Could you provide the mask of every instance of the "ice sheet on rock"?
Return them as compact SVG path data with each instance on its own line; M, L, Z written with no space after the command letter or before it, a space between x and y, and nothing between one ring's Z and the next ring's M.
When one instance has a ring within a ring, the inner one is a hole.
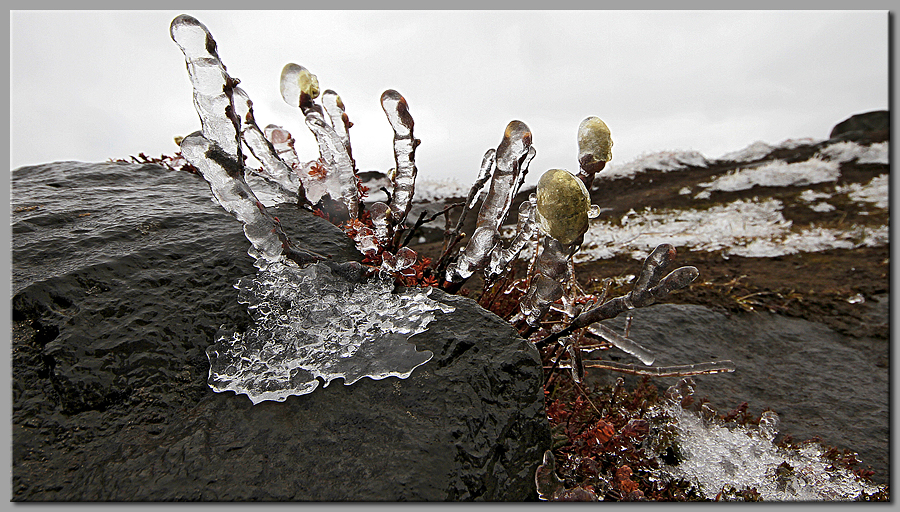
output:
M430 289L409 289L399 294L392 293L393 283L373 280L360 284L352 284L334 275L326 265L314 264L301 268L275 264L255 276L241 279L236 286L240 302L247 304L255 323L247 332L222 337L206 350L210 361L209 385L216 392L232 391L247 395L254 404L266 400L283 401L289 396L311 393L318 385L318 379L322 379L326 387L333 379L342 378L348 386L366 376L376 380L392 377L407 378L416 367L430 360L433 355L430 351L417 351L410 338L425 330L437 312L450 313L454 308L428 298Z
M417 171L415 163L415 152L419 142L413 135L414 123L413 119L409 113L408 105L404 97L395 90L389 89L384 92L381 97L381 105L394 132L393 145L396 168L392 177L393 185L393 198L391 205L395 226L403 223L411 207L414 194Z

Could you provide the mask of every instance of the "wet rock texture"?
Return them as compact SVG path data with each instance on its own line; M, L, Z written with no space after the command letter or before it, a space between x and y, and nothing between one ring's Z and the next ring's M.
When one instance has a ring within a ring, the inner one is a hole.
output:
M544 413L539 355L507 323L465 298L434 292L432 297L457 308L452 314L440 314L427 330L413 338L419 348L433 351L435 356L408 379L362 380L349 387L338 381L305 396L253 406L246 396L213 393L206 384L209 366L204 351L221 329L245 330L251 321L232 286L237 279L254 272L239 225L224 212L199 235L171 229L139 251L73 269L23 288L13 298L13 501L128 500L525 500L535 498L533 474L549 444L549 429ZM358 256L351 241L324 220L288 207L274 211L291 237L306 247L344 259ZM18 264L28 259L19 252Z
M697 382L696 399L708 398L712 406L724 413L747 401L753 414L758 415L768 407L779 415L780 435L790 434L798 441L819 436L829 445L850 449L858 453L862 469L870 466L876 472L872 479L879 483L888 483L890 476L889 442L890 436L888 345L884 340L869 338L849 338L821 324L769 313L727 315L702 306L662 304L635 311L629 336L657 354L655 366L679 365L731 358L737 369L732 373L692 377ZM601 383L612 382L621 374L592 371L591 378ZM603 357L626 362L638 362L614 348ZM872 305L872 317L888 314L886 296L884 301ZM653 379L659 389L677 383L678 377ZM618 329L624 329L624 320L618 317L607 324ZM625 381L632 387L637 378L629 376Z

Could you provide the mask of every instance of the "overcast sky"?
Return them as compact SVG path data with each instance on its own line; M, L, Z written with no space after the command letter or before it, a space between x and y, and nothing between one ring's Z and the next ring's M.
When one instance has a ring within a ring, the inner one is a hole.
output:
M183 55L169 36L169 22L182 12L195 16L213 33L223 63L252 99L258 125L279 124L293 132L301 160L317 158L315 142L298 109L287 106L279 95L279 72L288 61L302 65L318 76L321 88L337 90L354 125L349 134L359 170L392 168L392 132L378 101L383 90L394 88L407 98L421 144L416 153L420 177L437 179L453 176L465 184L475 179L484 151L498 145L507 122L517 118L531 127L537 152L528 181L533 183L544 170L556 167L577 170L576 126L587 116L598 115L610 126L614 143L612 164L623 164L644 153L665 150L696 150L712 158L759 141L774 144L790 138L826 138L834 125L852 114L888 108L888 15L886 11L686 11L528 11L372 12L350 11L170 11L11 12L11 167L63 160L100 161L145 153L153 156L176 153L173 137L200 129Z

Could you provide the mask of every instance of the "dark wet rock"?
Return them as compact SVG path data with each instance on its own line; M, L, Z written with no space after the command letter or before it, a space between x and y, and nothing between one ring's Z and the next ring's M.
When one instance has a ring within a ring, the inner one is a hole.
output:
M184 220L215 204L189 204L178 222L164 222L156 236L144 239L141 249L116 254L99 241L93 249L110 255L79 266L76 257L52 277L25 284L13 299L13 501L127 500L522 500L535 498L533 474L549 444L549 428L544 412L539 355L507 323L476 305L472 300L435 291L432 297L455 307L454 313L440 314L427 331L414 337L417 347L433 351L435 357L406 379L362 380L349 387L337 381L308 395L254 405L243 395L213 393L206 383L209 367L205 350L223 330L246 330L251 321L232 284L254 271L239 224L225 213L205 215L202 230ZM350 240L327 221L287 205L274 210L290 237L307 248L334 256L336 262L359 257ZM20 249L17 264L29 264L29 251Z
M736 367L736 372L693 377L697 383L695 398L706 398L722 414L748 401L750 411L758 416L766 407L776 411L780 420L780 434L790 434L798 441L819 436L829 445L858 452L862 468L869 466L876 472L872 479L879 483L888 483L890 474L889 445L889 370L885 365L889 351L888 341L869 338L854 339L836 332L821 324L769 313L755 313L728 315L700 306L663 304L636 310L629 336L657 354L654 366L680 365L731 358ZM599 382L613 382L620 374L595 370L590 377ZM603 357L631 363L639 362L614 348ZM678 377L654 379L659 389L674 384ZM614 319L608 324L622 330L624 319ZM637 378L629 376L625 381L634 386Z
M829 137L832 139L839 138L849 140L854 140L867 134L875 132L889 132L890 128L890 112L886 110L878 110L854 115L847 119L837 124L832 130Z

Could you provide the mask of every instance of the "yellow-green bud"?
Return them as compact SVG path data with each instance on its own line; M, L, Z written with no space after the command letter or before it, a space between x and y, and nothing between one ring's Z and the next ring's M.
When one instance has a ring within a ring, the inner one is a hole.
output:
M613 143L609 129L605 123L599 118L594 115L583 120L579 126L578 131L578 141L579 153L578 158L580 166L587 171L591 171L591 168L600 165L601 162L606 162L612 160L612 154L611 150Z
M544 173L537 184L537 217L541 231L564 244L570 244L586 233L588 226L588 213L591 207L589 194L582 181L566 170L560 169L551 169Z

